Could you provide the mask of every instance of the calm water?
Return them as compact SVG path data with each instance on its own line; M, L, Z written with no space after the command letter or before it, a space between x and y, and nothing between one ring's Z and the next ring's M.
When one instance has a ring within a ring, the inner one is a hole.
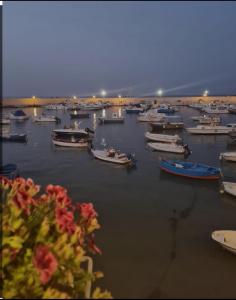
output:
M91 118L83 121L81 126L96 129L94 145L101 148L102 141L128 152L135 153L138 161L136 169L129 169L95 160L87 150L55 148L51 143L51 133L53 128L71 124L70 117L66 112L49 112L62 118L62 124L35 124L31 120L21 123L12 123L12 132L27 132L29 140L27 144L3 144L3 161L17 163L22 176L30 177L43 186L49 183L58 184L67 187L70 195L75 201L92 201L99 213L99 218L102 228L97 234L97 244L103 249L103 256L95 259L95 269L101 269L105 274L105 278L97 284L110 290L115 298L185 298L190 297L225 298L236 298L236 257L212 242L210 237L212 230L225 229L236 229L236 200L228 196L219 194L219 183L196 181L180 178L160 172L158 160L160 153L147 149L144 132L150 127L146 124L137 122L135 115L126 115L125 124L99 125L94 117L102 113L91 114ZM227 136L192 136L181 130L180 134L189 145L193 152L187 160L201 162L220 167L219 152L236 150L236 144ZM223 162L222 167L226 179L236 179L236 164ZM180 113L187 125L194 125L189 117L200 113L190 108L181 108ZM41 109L24 109L29 115L41 114ZM236 122L235 116L225 116L224 123ZM167 158L184 158L180 155L170 155L161 153L161 156ZM105 112L118 111L118 107Z

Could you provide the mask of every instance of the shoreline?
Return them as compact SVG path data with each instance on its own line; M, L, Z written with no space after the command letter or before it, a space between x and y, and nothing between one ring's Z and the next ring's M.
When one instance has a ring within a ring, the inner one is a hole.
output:
M67 97L62 97L40 98L37 97L33 98L4 98L2 101L2 108L7 108L30 107L39 107L44 106L49 104L70 103L76 103L81 102L85 103L106 102L111 102L115 106L123 106L128 105L132 103L148 103L153 102L160 103L164 103L172 105L186 105L196 103L203 103L207 104L212 102L220 104L236 104L236 96L205 96L207 97L199 96L192 96L180 97L176 96L168 97L162 96L164 97L152 97L144 98L140 97L132 98L85 98L71 99Z

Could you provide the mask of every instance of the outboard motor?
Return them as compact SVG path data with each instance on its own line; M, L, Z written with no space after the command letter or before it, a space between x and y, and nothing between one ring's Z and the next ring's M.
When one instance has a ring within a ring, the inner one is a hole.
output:
M127 156L127 158L131 160L132 164L134 164L135 165L137 161L135 157L135 154L128 153Z
M185 149L185 153L187 156L191 154L192 152L189 147L188 144L186 144L183 146Z

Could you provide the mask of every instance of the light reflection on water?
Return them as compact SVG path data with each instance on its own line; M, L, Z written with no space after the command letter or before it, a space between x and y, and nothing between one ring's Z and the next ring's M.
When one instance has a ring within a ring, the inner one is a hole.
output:
M236 262L235 257L214 244L210 238L211 231L218 229L236 229L236 200L226 195L219 195L219 182L196 181L180 178L160 172L159 165L159 157L176 158L174 154L152 152L146 145L144 134L149 128L148 124L138 123L136 115L125 115L125 124L109 124L105 126L97 126L97 117L115 112L122 113L122 108L116 108L94 112L90 119L82 119L81 128L97 129L93 143L95 147L102 148L107 145L116 147L122 151L135 153L138 161L136 169L130 169L95 160L87 149L64 149L54 147L51 142L51 133L54 128L62 128L77 121L71 121L68 111L48 111L47 114L58 115L62 120L61 124L50 123L41 125L28 121L19 123L12 122L12 132L28 132L28 144L3 144L3 161L17 163L22 176L30 177L43 186L49 183L65 185L74 201L92 201L98 211L102 229L97 234L97 242L103 250L103 256L96 259L96 268L104 271L105 277L100 284L112 291L114 298L159 298L203 297L209 295L209 297L234 297L236 293L235 279L236 275ZM236 164L219 162L219 152L236 151L236 145L228 136L189 136L185 130L179 132L173 131L169 133L178 133L190 147L193 153L187 160L200 162L222 167L225 178L236 179ZM185 123L189 126L196 124L190 120L191 116L198 115L197 111L183 107L177 114L182 114ZM235 116L227 115L222 117L224 123L236 123ZM27 114L35 115L35 109L24 109ZM222 282L222 273L227 273L227 281ZM39 116L42 112L42 108L36 108Z

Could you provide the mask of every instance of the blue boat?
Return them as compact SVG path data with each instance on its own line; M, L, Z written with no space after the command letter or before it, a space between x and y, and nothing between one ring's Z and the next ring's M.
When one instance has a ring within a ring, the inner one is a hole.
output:
M0 169L0 175L6 177L10 179L14 179L19 176L19 171L18 173L17 165L15 164L6 164L8 165L1 166Z
M157 109L158 114L159 113L172 114L176 113L175 112L175 110L171 108L159 108L161 109Z
M174 175L191 178L198 179L203 179L208 180L219 179L221 175L221 169L202 164L190 162L181 161L177 160L167 160L161 159L160 166L161 170Z
M7 142L15 142L26 143L27 141L27 135L25 134L8 134L8 133L6 134L2 133L4 134L0 135L0 141Z
M24 112L23 110L16 110L15 112L11 112L10 115L10 119L15 120L25 120L29 118Z

